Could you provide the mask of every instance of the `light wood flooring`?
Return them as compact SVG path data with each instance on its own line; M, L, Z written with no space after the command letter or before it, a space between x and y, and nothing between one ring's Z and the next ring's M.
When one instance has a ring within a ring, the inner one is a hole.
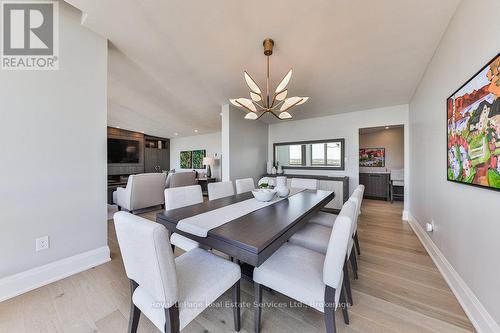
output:
M340 310L336 315L339 332L417 332L435 332L446 333L475 332L471 324L429 256L409 226L401 220L402 203L392 204L380 201L364 200L358 228L361 248L359 260L359 280L353 282L354 305L349 309L350 326L344 325ZM0 303L0 332L30 333L37 332L106 332L113 333L126 332L129 313L129 285L122 263L112 221L109 221L109 239L112 261L105 264L48 285ZM297 333L325 331L322 314L305 307L275 307L263 309L262 332L288 332ZM206 310L182 332L232 332L233 324L231 309L214 307ZM242 332L253 332L253 312L251 308L242 308ZM264 301L288 304L289 299L279 294L264 291ZM244 281L242 285L242 301L252 304L253 300L251 283ZM160 332L145 317L141 316L138 332ZM154 220L154 211L141 215ZM231 300L228 292L220 300ZM182 251L176 251L176 255L180 255Z

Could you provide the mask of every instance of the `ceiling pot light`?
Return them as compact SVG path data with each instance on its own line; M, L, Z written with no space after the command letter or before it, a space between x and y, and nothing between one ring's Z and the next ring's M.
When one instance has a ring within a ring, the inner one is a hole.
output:
M273 52L274 41L268 38L263 41L264 51L266 58L267 75L266 76L266 88L264 93L250 75L244 70L244 78L247 85L250 90L250 98L245 98L229 99L230 103L237 107L248 111L244 118L252 120L257 120L265 114L270 113L281 120L293 118L288 111L294 107L304 104L310 97L301 97L295 96L287 98L288 92L287 87L292 77L293 71L291 68L277 86L271 96L270 90L270 57Z

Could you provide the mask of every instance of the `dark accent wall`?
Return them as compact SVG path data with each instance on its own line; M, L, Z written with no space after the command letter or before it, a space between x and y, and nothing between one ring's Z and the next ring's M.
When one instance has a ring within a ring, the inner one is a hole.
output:
M108 163L108 175L124 175L135 174L144 172L144 152L145 138L144 134L126 130L108 127L107 132L109 138L121 139L136 140L140 142L139 163Z

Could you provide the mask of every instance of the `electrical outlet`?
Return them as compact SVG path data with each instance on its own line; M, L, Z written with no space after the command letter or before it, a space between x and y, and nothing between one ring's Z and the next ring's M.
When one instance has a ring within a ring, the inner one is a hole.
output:
M430 221L431 222L426 224L426 228L427 232L433 232L435 228L435 224L433 219Z
M44 250L49 248L49 237L47 236L42 236L44 237L37 238L36 241L36 251L39 251Z

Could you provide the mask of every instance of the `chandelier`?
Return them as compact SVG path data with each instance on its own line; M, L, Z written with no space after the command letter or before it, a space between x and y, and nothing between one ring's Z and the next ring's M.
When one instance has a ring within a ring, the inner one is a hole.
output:
M244 119L257 120L265 114L270 113L279 119L283 120L292 118L292 116L288 111L294 107L305 103L310 97L300 97L296 96L287 98L288 93L287 86L291 79L293 71L291 68L288 72L277 86L271 97L270 88L270 63L269 59L273 52L274 41L270 38L263 40L264 52L266 59L267 70L266 83L266 91L264 93L248 73L244 70L244 78L250 90L250 99L244 98L230 99L229 101L235 106L246 110L247 112Z

